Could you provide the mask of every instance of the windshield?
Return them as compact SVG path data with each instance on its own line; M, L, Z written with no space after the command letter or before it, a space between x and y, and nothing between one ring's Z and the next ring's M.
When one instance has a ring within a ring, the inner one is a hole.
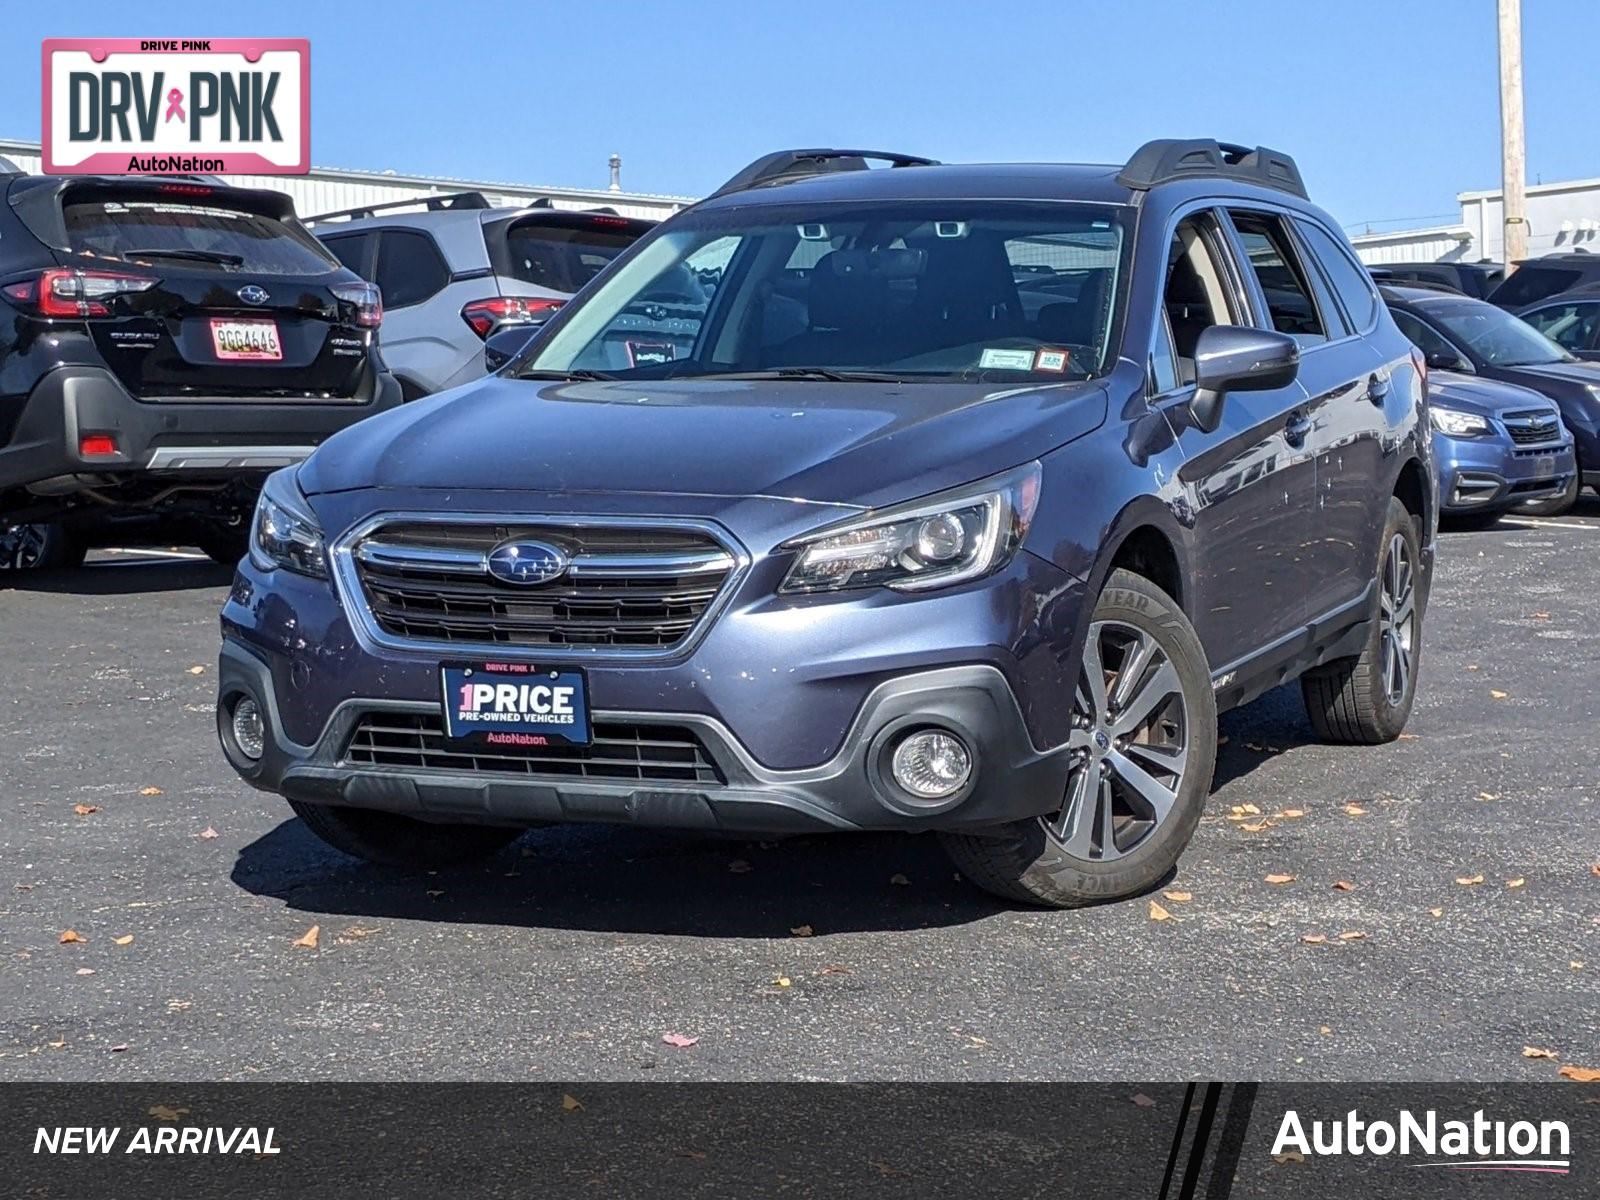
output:
M1476 358L1489 365L1518 366L1574 361L1570 354L1525 322L1499 308L1484 302L1430 305L1424 309L1456 339L1465 345Z
M1061 203L902 201L859 205L749 206L676 218L573 311L523 369L524 374L588 372L642 379L742 375L1024 382L1087 378L1105 370L1127 253L1126 210L1115 206Z

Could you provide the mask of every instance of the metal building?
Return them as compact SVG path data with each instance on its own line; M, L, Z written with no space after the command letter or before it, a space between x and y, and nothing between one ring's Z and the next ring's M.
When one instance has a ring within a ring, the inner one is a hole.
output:
M1370 264L1415 261L1503 262L1503 203L1501 190L1459 192L1461 220L1453 225L1365 233L1352 231L1352 243L1363 260ZM1529 257L1578 251L1600 252L1600 178L1532 185L1526 189Z
M523 206L538 198L548 198L554 207L564 209L610 207L623 216L661 220L694 201L689 197L623 192L618 182L620 162L612 156L610 187L593 189L537 186L525 184L315 167L307 175L227 176L229 182L287 192L293 199L297 213L306 215L461 191L482 192L493 205ZM40 145L36 142L0 140L0 153L28 172L40 171Z

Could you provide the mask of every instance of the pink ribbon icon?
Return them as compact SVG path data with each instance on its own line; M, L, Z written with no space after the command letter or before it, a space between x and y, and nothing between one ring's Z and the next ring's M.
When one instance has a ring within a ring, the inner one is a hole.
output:
M182 106L183 94L180 89L174 88L168 94L169 104L165 115L164 122L169 122L175 117L181 121L186 120L186 116Z

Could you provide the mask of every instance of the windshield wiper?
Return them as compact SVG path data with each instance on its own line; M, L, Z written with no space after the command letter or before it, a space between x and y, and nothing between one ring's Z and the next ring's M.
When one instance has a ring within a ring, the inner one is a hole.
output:
M608 373L586 369L580 369L571 371L533 370L519 372L515 377L521 379L575 381L614 381L619 377Z
M206 262L232 266L243 266L244 256L231 253L199 249L177 248L150 248L123 251L122 255L127 258L135 257L180 259Z
M880 372L841 370L818 367L786 367L744 372L716 372L703 374L697 377L743 380L775 379L816 380L835 382L881 382L902 383L906 381L899 376Z

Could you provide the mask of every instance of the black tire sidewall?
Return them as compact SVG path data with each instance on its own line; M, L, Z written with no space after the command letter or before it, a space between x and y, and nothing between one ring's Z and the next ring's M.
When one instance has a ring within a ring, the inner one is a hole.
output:
M1420 555L1420 539L1416 518L1397 500L1390 500L1378 558L1376 584L1380 592L1374 597L1372 625L1367 648L1371 664L1368 674L1371 710L1383 741L1393 740L1404 730L1415 702L1422 658L1424 618L1427 603L1426 582ZM1408 691L1400 704L1394 704L1389 699L1382 671L1381 590L1392 538L1398 533L1405 537L1412 562L1415 612Z

